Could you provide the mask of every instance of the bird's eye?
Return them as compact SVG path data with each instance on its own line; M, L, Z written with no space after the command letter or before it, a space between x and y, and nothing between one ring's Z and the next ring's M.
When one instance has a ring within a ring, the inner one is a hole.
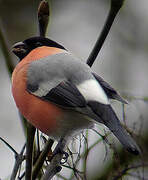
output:
M37 42L36 45L36 47L42 46L44 45L40 42Z

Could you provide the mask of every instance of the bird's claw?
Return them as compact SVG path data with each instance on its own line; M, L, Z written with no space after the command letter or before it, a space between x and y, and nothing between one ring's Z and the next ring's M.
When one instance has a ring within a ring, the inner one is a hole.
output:
M53 157L57 155L58 154L62 154L63 155L62 159L65 161L61 162L63 161L60 162L61 165L66 163L69 156L69 154L62 149L61 148L60 146L56 147L51 158L52 161Z
M61 158L65 161L62 162L61 160L60 164L62 165L66 163L69 156L69 154L67 152L63 151L62 150L63 157Z

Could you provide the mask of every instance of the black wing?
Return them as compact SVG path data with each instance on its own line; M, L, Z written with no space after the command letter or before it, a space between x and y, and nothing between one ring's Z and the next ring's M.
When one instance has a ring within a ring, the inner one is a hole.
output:
M57 86L56 87L51 89L46 95L41 97L43 100L50 101L58 105L60 105L64 107L86 107L87 102L85 100L83 96L79 91L75 85L67 81L68 82L62 82Z
M110 86L107 82L103 80L103 78L99 76L95 73L92 73L97 81L98 81L101 86L104 90L108 97L108 98L113 99L115 99L125 104L128 104L126 100L123 99L115 89Z
M90 106L93 112L99 117L100 117L97 121L102 123L109 128L118 139L124 147L125 148L130 152L136 155L138 155L140 152L140 150L138 146L134 140L127 132L121 124L119 120L111 106L109 105L102 104L98 102L93 101L89 101L88 104L88 106Z

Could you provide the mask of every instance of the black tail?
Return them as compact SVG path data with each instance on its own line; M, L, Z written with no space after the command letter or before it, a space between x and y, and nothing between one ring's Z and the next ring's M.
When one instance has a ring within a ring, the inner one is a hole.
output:
M106 105L96 102L92 101L88 103L88 104L91 108L96 115L100 118L98 118L98 122L102 123L109 128L118 139L124 147L126 149L130 152L136 155L137 155L141 152L140 149L136 143L133 139L128 133L122 126L120 122L115 113L110 105Z

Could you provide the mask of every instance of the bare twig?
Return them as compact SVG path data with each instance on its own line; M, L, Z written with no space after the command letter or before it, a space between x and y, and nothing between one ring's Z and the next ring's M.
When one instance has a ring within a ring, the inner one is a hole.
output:
M85 143L84 146L85 144L84 148L85 156L83 158L83 164L82 167L83 165L84 178L83 176L84 180L86 180L87 164L87 160L89 152L88 149L88 130L86 130L85 135L83 133L84 141L85 139Z
M48 153L50 150L53 144L53 140L49 139L46 143L46 144L39 157L37 161L34 166L32 175L32 179L35 180L38 175L39 171L40 173L40 169L41 169L46 158Z
M53 178L57 173L61 171L62 168L60 164L63 157L63 153L58 153L55 151L59 150L58 147L59 149L60 147L60 151L63 151L65 147L66 143L65 139L62 138L58 143L53 153L54 155L51 160L50 164L48 165L45 173L42 179L43 180L49 180Z
M37 152L39 155L40 151L40 141L39 134L39 130L37 128Z
M139 164L127 167L122 170L118 175L113 178L113 180L117 180L125 175L127 172L128 171L132 169L135 169L143 167L144 164L145 168L147 166L148 168L148 163L141 163L143 164Z
M46 170L45 174L42 179L43 180L51 180L57 173L61 171L62 168L59 164L63 156L62 154L58 154L56 155L55 155L51 162L48 166Z
M108 16L105 23L101 33L94 47L87 60L87 64L91 67L93 64L97 56L100 51L107 36L113 23L116 16L123 4L124 0L111 0L111 5Z
M82 142L82 138L80 134L79 139L80 137L79 148L78 153L72 153L69 149L70 158L71 156L72 167L69 168L73 170L69 179L70 180L72 180L75 175L76 178L78 170L76 168L78 163L81 159L80 153L81 155ZM76 160L74 162L74 159L73 154L77 154Z
M122 103L122 113L123 121L126 127L126 119L125 108L125 104Z
M32 163L33 157L32 159L33 151L34 136L35 134L36 128L31 125L28 122L27 133L27 144L26 161L26 169L25 176L26 180L30 180L32 179ZM38 16L39 30L40 36L45 36L47 28L49 17L49 5L47 1L45 0L43 0L39 5L38 12ZM41 162L37 161L37 165L35 167L34 172L39 172L39 171L43 164L43 159L38 159L42 161ZM39 143L38 145L38 150L39 148ZM36 176L34 173L33 175ZM43 152L42 156L44 154Z
M49 9L49 5L47 1L45 0L41 1L41 2L38 9L38 16L39 28L40 36L46 37L45 36L49 20L49 16L50 14Z
M27 123L27 137L26 152L26 168L25 179L27 180L31 180L32 178L32 168L33 156L32 158L33 154L33 149L34 139L36 128L29 123Z
M20 154L18 154L14 148L2 138L0 136L0 140L5 143L10 150L14 153L15 157L15 164L13 168L12 175L11 173L11 178L9 179L14 180L15 180L15 178L17 174L19 168L22 162L25 158L25 156L23 156L23 155L25 148L26 145L24 145L22 149Z
M6 41L5 42L4 34L1 27L0 28L0 43L2 51L4 55L7 68L8 72L11 78L12 71L13 73L14 65L9 52ZM1 22L0 24L1 26Z
M23 126L23 130L26 140L27 138L27 121L23 115L19 112L18 115L19 113L19 119L20 117L21 125Z
M14 165L10 180L15 180L17 174L20 166L25 158L25 156L23 155L26 145L27 144L25 144L22 149L19 155L18 153L15 158L16 158L15 165Z
M144 177L141 177L141 176L134 173L127 173L127 175L135 178L138 178L138 180L148 180L148 178Z
M94 147L100 143L100 142L105 141L107 142L106 138L108 138L106 137L112 133L110 132L104 136L99 133L94 129L91 129L100 136L102 137L99 139L90 146L88 147L80 154L80 150L82 146L81 143L80 141L80 143L79 152L77 157L74 163L72 155L70 156L72 160L72 166L74 167L68 167L66 168L69 168L73 170L73 172L70 177L71 178L68 178L72 180L74 176L78 175L77 174L79 175L80 173L84 175L84 177L82 179L86 178L85 173L83 172L78 171L76 168L78 164L80 161L80 160L84 159L86 160L90 152ZM85 138L85 142L88 143L86 139L83 134L84 139ZM65 165L64 164L64 167L67 167ZM81 139L80 140L81 142Z
M60 174L57 174L57 177L61 180L67 180L67 178L66 178Z
M1 137L0 136L0 140L7 145L7 146L15 155L16 157L18 154L12 146L8 143Z

